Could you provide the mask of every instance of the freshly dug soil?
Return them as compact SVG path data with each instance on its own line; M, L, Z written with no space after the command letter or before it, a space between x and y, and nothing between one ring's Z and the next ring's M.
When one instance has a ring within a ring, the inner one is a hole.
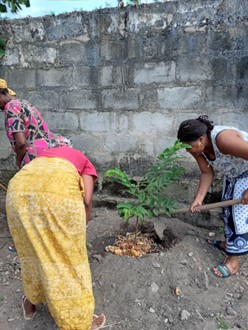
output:
M246 255L241 258L239 274L224 280L215 277L210 270L211 266L223 262L224 256L220 251L208 245L205 240L209 235L209 230L191 225L175 218L171 219L165 219L166 225L164 240L156 243L159 248L155 251L138 258L129 255L117 256L104 250L106 246L113 245L118 235L125 235L131 228L126 228L115 211L103 207L94 209L93 218L88 227L87 232L88 252L92 274L93 286L96 304L96 313L104 312L107 318L106 329L119 330L160 330L164 329L179 330L187 330L248 329L248 277L248 264ZM39 306L40 317L31 322L23 320L21 306L22 287L20 277L20 268L17 255L9 251L7 247L11 242L5 215L0 213L0 288L0 328L6 330L53 330L57 329L45 305ZM222 232L215 232L215 238L222 238Z

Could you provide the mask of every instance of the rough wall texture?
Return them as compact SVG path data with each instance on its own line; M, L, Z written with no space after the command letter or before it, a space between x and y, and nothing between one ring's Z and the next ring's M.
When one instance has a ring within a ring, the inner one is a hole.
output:
M47 121L51 129L72 138L75 147L88 154L100 173L111 166L120 166L133 175L140 175L161 151L175 141L177 128L182 120L194 117L201 113L206 113L218 124L233 125L247 130L248 122L248 7L245 0L180 0L141 6L138 10L132 8L99 10L94 12L75 12L54 17L28 18L20 20L0 20L0 34L8 39L6 56L0 61L0 76L6 78L11 88L38 107ZM9 171L15 170L2 123L0 133L1 171L4 179ZM192 175L195 169L193 162L188 164ZM2 112L0 121L4 122Z

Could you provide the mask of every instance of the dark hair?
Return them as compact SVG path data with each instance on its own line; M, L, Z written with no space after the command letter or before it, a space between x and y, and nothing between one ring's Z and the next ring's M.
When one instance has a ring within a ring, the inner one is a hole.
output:
M186 120L181 123L178 130L177 137L181 142L191 142L195 141L201 137L202 135L207 134L209 135L212 130L213 130L214 126L213 122L209 120L208 116L206 115L202 115L198 117L199 118Z
M8 89L6 88L0 88L0 93L4 95L7 95L8 93Z

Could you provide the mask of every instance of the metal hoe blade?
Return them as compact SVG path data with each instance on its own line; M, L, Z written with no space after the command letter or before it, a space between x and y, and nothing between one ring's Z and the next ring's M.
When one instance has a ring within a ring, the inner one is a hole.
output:
M230 200L214 203L202 205L197 208L200 210L207 210L215 208L223 207L228 206L239 204L241 203L241 198L237 199ZM167 218L161 216L160 217L154 218L153 225L154 223L154 228L160 240L163 240L164 234L163 234L165 229L166 229L165 219ZM181 208L183 209L178 209L172 212L171 215L182 213L185 213L190 211L190 208Z

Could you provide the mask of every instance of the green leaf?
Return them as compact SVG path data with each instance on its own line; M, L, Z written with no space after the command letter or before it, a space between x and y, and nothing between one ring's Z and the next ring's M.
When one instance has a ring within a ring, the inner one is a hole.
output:
M23 5L27 7L30 7L30 1L28 0L1 0L0 7L0 12L5 13L7 12L7 8L9 8L10 9L12 13L16 13L21 10L22 10L22 8L21 6Z
M7 6L1 3L0 4L0 12L3 13L7 13Z
M111 169L105 172L104 177L123 185L125 191L132 195L135 199L133 201L118 203L117 206L118 214L126 221L135 216L139 221L143 221L149 217L163 215L170 216L172 212L176 209L177 203L173 198L165 198L166 191L171 184L176 184L181 176L186 172L180 162L183 156L178 154L179 150L190 147L189 145L181 143L180 141L176 141L173 145L166 148L157 158L144 175L143 179L137 183L133 183L126 173L117 168Z
M8 41L6 39L0 38L0 58L4 56L5 54L6 42Z

